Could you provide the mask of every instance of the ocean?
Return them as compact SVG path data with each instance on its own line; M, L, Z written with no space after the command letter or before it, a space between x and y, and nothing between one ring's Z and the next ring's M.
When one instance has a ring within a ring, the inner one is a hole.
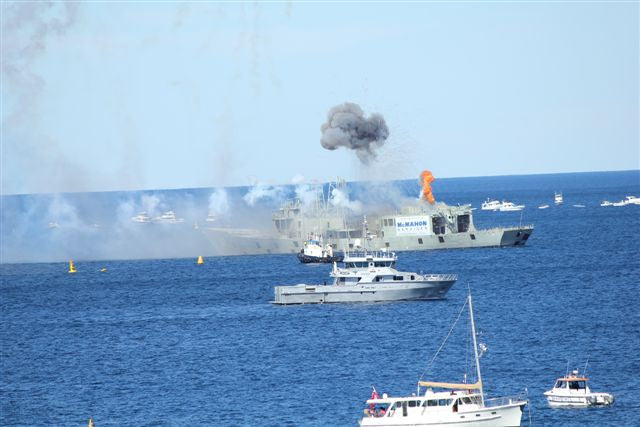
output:
M600 207L601 200L617 201L627 195L640 195L640 171L452 179L439 181L433 192L449 203L471 203L477 207L489 196L527 205L522 212L474 212L474 222L480 228L521 223L536 225L525 247L399 252L398 270L458 274L458 280L444 300L367 304L271 306L275 285L324 282L332 266L300 264L294 255L206 257L204 265L196 266L196 258L76 261L77 274L67 274L68 262L0 264L1 329L0 424L4 426L35 425L86 426L91 416L96 427L209 425L224 426L355 426L373 389L393 396L414 393L419 378L458 382L469 369L468 322L463 318L434 363L429 365L470 291L480 340L489 348L480 360L487 397L527 393L530 402L523 415L523 425L558 426L616 426L640 424L640 314L640 242L640 205ZM549 409L543 395L568 368L583 368L586 361L592 390L611 392L617 397L614 407L579 410ZM564 192L564 205L553 205L554 190ZM545 202L549 209L536 209Z

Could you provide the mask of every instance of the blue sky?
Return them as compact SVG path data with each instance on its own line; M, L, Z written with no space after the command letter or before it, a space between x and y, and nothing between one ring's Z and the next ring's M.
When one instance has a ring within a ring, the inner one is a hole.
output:
M429 168L436 178L474 176L640 169L639 138L638 2L522 2L326 3L101 2L56 4L2 2L2 145L0 190L2 194L199 187L288 183L299 179L327 181L338 176L351 180L412 178ZM345 102L357 103L367 114L378 113L384 116L390 136L370 166L361 165L354 152L343 149L328 151L320 147L321 127L330 108Z

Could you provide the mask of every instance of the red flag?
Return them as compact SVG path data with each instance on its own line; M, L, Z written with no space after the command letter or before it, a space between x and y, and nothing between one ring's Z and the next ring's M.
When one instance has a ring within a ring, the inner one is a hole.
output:
M376 387L372 386L372 392L370 400L371 399L378 399L379 397L378 393L375 388ZM370 410L374 410L375 405L372 402L370 405Z

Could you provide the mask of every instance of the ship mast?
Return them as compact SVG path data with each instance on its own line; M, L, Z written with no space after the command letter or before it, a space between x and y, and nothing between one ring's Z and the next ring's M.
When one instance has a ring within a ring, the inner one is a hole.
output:
M473 342L473 347L475 359L476 368L477 372L477 379L480 384L480 391L481 401L484 403L483 387L480 368L479 359L477 348L476 334L474 318L473 313L472 303L472 299L471 294L468 295L469 309L471 323Z

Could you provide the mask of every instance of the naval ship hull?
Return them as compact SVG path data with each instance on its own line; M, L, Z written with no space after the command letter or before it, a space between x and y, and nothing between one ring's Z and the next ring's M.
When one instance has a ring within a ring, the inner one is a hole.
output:
M352 285L307 285L303 284L291 286L276 286L274 290L275 298L271 303L278 305L337 303L366 303L411 300L431 300L444 298L447 292L456 280L455 275L444 276L441 280L439 275L433 275L439 279L420 282L385 284L376 283Z
M376 242L382 247L389 247L396 251L448 249L469 248L496 247L523 246L527 241L533 230L532 226L524 227L496 228L495 229L477 230L473 232L435 235L394 236L387 239L376 239Z
M412 251L446 249L524 246L533 230L533 226L500 228L481 230L474 230L473 232L432 235L390 236L386 238L372 238L369 245L375 248L388 248L395 251ZM201 230L212 245L212 255L226 256L231 255L298 254L304 241L285 237L271 236L242 236L222 230L218 230L203 228ZM329 239L324 240L333 246L334 251L347 251L354 249L354 239Z
M288 238L266 235L255 230L216 228L201 228L200 230L205 236L211 244L212 255L217 256L250 255L284 254L289 253L294 254L299 252L303 243Z

